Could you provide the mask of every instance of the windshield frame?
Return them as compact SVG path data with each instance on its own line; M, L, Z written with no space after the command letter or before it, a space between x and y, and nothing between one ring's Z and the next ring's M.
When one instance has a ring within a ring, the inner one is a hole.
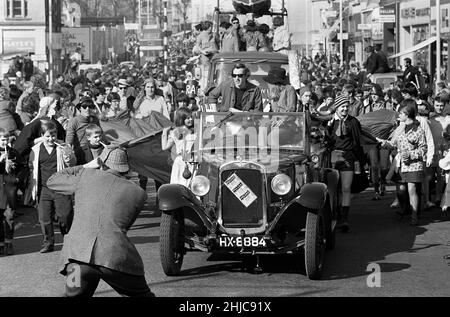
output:
M309 155L310 149L310 144L307 130L309 126L309 117L307 112L293 112L285 113L263 112L201 112L198 127L198 141L194 151L201 155L205 152L211 151L211 148L205 148L204 145L203 138L206 127L204 128L205 116L219 116L225 119L229 116L229 119L237 117L262 117L260 118L269 117L277 117L296 118L302 120L302 134L303 146L294 146L291 148L287 146L278 148L279 150L297 152ZM260 146L252 147L249 146L244 149L250 150L255 148L259 150ZM219 127L228 121L226 120L220 123ZM224 150L228 149L227 146L219 148ZM236 146L234 146L235 149L240 149Z

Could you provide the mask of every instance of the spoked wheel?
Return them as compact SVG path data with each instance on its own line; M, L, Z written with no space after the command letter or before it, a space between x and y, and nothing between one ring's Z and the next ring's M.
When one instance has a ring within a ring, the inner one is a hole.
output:
M323 265L325 253L326 244L325 233L325 225L323 216L319 213L318 215L309 212L307 216L306 228L305 249L305 263L306 273L309 279L314 280L320 279L322 274Z
M169 213L163 212L161 216L160 233L160 254L161 262L164 273L168 276L176 276L180 274L181 269L185 252L184 245L184 216L182 210L176 210Z

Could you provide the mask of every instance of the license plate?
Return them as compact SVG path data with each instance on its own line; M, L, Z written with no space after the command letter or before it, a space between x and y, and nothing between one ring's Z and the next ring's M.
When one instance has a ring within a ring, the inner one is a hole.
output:
M257 197L253 192L236 174L232 174L225 182L225 184L228 188L243 205L247 208L256 200L257 200Z
M238 237L224 236L220 236L219 239L219 246L222 247L266 247L266 243L263 237L255 237L247 236L243 237L239 236Z

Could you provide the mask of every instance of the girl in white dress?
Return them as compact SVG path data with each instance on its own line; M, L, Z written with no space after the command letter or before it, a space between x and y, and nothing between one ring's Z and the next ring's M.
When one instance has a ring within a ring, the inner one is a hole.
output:
M194 164L189 164L188 162L193 145L196 137L194 133L194 122L191 110L184 108L180 108L176 113L175 123L176 128L171 131L172 127L164 128L162 136L162 150L171 150L174 145L176 156L173 161L170 183L173 184L178 184L189 187L190 179L186 179L183 175L187 167L189 169L189 173L192 177Z

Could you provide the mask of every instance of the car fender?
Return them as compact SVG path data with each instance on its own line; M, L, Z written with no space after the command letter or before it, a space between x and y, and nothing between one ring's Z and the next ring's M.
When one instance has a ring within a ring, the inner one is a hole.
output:
M190 208L200 217L204 224L208 229L213 229L213 222L207 214L205 207L199 199L186 187L182 185L176 184L167 184L161 186L158 191L159 208L162 212L169 213L181 208L185 207Z
M329 193L331 202L332 202L339 196L339 183L340 179L338 170L333 169L327 169L325 170L326 174L326 182L328 193ZM337 207L337 206L332 205L334 204L332 203L331 206L333 209ZM336 210L332 211L336 212Z
M186 187L182 185L176 184L167 184L161 186L158 191L159 207L160 211L166 211L175 210L184 207L201 207L202 205L201 201Z
M299 203L303 206L309 209L315 210L319 210L323 208L325 204L328 191L326 184L322 183L308 183L303 186L300 191Z

